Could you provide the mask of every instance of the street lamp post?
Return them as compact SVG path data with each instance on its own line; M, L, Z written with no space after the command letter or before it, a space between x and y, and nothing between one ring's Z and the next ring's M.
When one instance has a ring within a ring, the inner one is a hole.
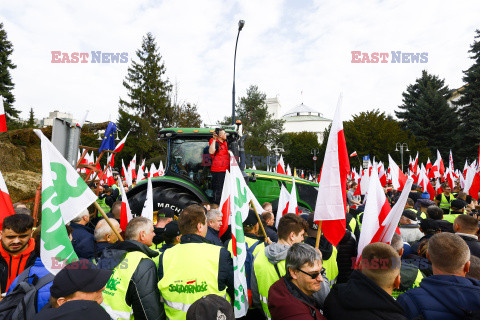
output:
M404 148L406 152L410 152L409 151L407 143L401 143L397 142L396 145L396 150L394 151L400 151L401 158L401 163L402 173L403 171L403 158ZM399 149L400 147L400 150Z
M319 153L319 149L318 148L314 148L311 150L311 154L313 154L314 168L314 176L316 176L316 168L317 154Z
M277 164L277 159L278 155L284 152L283 143L281 142L277 143L279 144L273 145L275 146L271 149L275 154L275 167Z
M236 124L235 123L235 72L236 60L236 56L238 41L239 35L241 30L243 29L245 22L244 20L239 20L238 25L238 31L236 41L234 57L234 65L233 80L232 99L232 125Z

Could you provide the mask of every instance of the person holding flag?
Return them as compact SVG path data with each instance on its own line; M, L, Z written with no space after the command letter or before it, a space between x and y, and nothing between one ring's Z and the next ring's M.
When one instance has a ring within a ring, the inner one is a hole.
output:
M211 171L212 175L213 203L218 204L220 203L225 176L226 171L229 169L230 157L228 150L226 133L224 129L217 128L213 134L213 138L209 141L209 152L212 159Z

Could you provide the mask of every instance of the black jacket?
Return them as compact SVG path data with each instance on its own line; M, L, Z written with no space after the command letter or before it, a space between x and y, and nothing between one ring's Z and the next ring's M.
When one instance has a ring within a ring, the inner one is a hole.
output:
M397 319L402 320L407 319L404 315L404 309L397 303L393 297L360 272L356 270L352 272L349 282L334 286L325 301L324 308L324 316L330 320L366 320L380 320L378 319L392 320Z
M99 259L102 255L103 251L107 249L112 247L115 244L104 241L101 242L95 242L94 245L94 253L95 251L94 257L95 259Z
M338 251L337 256L337 264L339 272L336 283L338 284L345 283L349 280L350 276L354 269L352 266L357 256L357 241L355 237L351 231L346 230L345 234L341 241L338 243L337 248Z
M44 308L32 319L37 320L78 320L82 320L87 319L94 320L107 320L111 319L109 315L102 306L99 305L96 301L84 300L71 300L73 301L68 301L58 308Z
M266 233L268 238L273 242L278 242L278 237L276 229L272 226L266 225L265 230Z
M230 252L226 248L222 247L220 251L219 261L218 280L218 287L221 291L226 288L227 293L229 294L233 301L234 297L233 266L233 261ZM211 244L208 240L201 236L194 234L188 234L186 235L182 235L180 245L187 243L202 243ZM164 255L162 254L159 260L158 276L158 280L162 279L164 274L163 269L163 259Z
M132 307L135 320L142 319L150 320L155 319L166 319L163 303L160 302L160 293L157 286L158 280L156 266L153 260L149 259L142 259L133 274L125 298L126 303ZM118 242L104 251L98 263L99 268L112 270L122 261L127 253L137 251L142 252L151 258L158 256L158 252L151 250L145 245L136 241L129 240L121 242Z
M473 255L479 258L480 258L480 241L479 243L478 239L474 239L474 238L462 235L459 234L460 237L465 241L468 246L470 250L471 255Z

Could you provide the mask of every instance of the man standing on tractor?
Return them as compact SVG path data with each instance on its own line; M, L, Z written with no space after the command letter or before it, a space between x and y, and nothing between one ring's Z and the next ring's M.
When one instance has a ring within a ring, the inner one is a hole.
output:
M223 186L226 172L229 168L229 162L230 162L227 144L227 138L225 130L221 128L216 128L212 138L209 143L209 152L211 156L212 160L211 170L212 176L213 202L217 204L220 203Z

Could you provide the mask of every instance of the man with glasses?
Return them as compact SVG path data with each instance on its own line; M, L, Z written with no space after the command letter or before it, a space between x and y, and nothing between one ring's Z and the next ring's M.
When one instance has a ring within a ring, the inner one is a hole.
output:
M303 243L296 243L291 246L287 254L285 266L287 270L286 275L273 284L270 288L269 293L268 306L272 319L326 319L320 312L321 305L314 299L313 294L319 291L323 285L322 266L322 257L320 252L311 246Z
M268 308L268 296L270 287L278 280L284 276L286 272L285 259L286 259L288 250L293 244L302 242L304 239L304 233L308 226L306 221L301 217L291 213L287 213L280 219L278 227L278 235L279 239L277 243L273 243L266 247L257 254L254 261L251 276L251 286L253 306L258 309L262 309L266 317L270 319L270 314Z

